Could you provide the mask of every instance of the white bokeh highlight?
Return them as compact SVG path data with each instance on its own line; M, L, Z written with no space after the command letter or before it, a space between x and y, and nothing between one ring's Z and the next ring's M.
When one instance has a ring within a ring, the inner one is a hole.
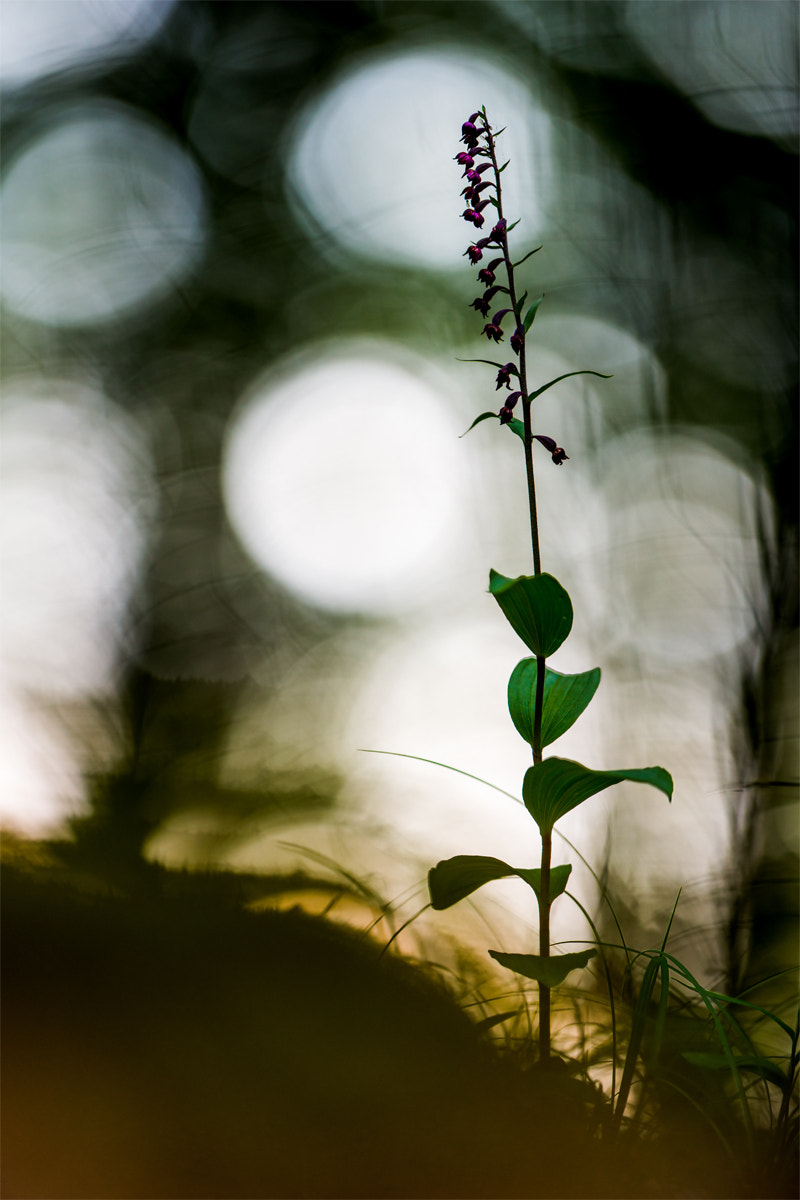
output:
M192 160L170 135L140 114L116 102L98 100L67 107L10 161L0 193L0 290L4 303L19 315L49 325L68 327L105 322L137 312L143 305L172 293L197 261L205 239L205 199L201 177Z
M535 239L541 231L549 189L551 122L546 110L531 99L530 83L515 75L504 60L447 47L373 56L347 69L320 94L314 96L297 118L289 160L288 185L325 238L357 254L390 261L456 271L465 247L480 234L460 217L467 204L459 197L461 168L452 160L460 148L461 124L482 105L496 131L508 124L498 143L500 160L513 159L514 170L503 174L503 207L509 222L522 218L526 239ZM487 208L484 232L490 228L493 208Z
M413 358L404 363L391 347L356 341L336 348L329 345L255 385L232 418L225 449L223 473L225 502L232 527L255 562L306 601L333 611L395 615L432 600L454 562L454 540L447 535L457 522L461 483L457 450L458 422Z
M2 7L2 37L0 41L0 72L5 88L23 86L49 73L93 64L110 57L117 58L131 54L156 33L171 12L172 0L4 0Z

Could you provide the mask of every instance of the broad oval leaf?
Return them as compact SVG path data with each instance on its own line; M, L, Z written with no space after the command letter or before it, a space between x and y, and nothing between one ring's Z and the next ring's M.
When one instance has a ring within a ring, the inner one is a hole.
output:
M519 974L543 984L550 989L561 984L568 974L574 970L585 967L593 956L597 953L594 949L550 957L518 954L507 954L490 950L489 955L501 965Z
M489 591L497 601L510 624L532 652L538 657L548 657L558 649L570 632L573 620L572 604L566 591L554 577L546 573L510 579L491 569Z
M441 861L429 871L428 882L432 908L436 910L445 910L490 881L516 874L515 869L499 859L487 856L460 855Z
M599 685L601 673L599 668L570 676L545 667L545 676L541 736L543 748L553 742L572 726L589 704ZM533 734L537 672L536 658L525 658L518 663L511 675L508 686L508 705L510 714L518 733L533 746Z
M550 877L550 902L554 900L565 891L572 868L571 864L551 868ZM527 882L539 900L541 885L541 868L517 869L516 874L526 882Z
M661 767L611 771L593 771L574 761L556 757L552 757L528 769L523 780L523 801L542 831L550 831L558 819L593 795L619 782L626 781L640 782L659 788L671 801L673 789L673 780L669 773Z

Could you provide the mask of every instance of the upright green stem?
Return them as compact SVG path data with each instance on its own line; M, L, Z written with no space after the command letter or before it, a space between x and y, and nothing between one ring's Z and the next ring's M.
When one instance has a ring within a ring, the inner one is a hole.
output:
M525 336L523 335L519 355L519 376L523 416L524 444L534 575L541 573L541 564L532 447L533 442L531 404L528 395ZM543 832L539 897L539 953L542 958L550 958L550 931L552 831ZM534 766L542 762L542 738L541 734L545 676L545 657L537 657L537 679L534 706L533 756ZM540 982L538 986L539 1004L539 1059L545 1064L550 1058L551 1025L550 988ZM509 252L507 234L503 233L501 241L507 276L509 294L517 325L523 325L523 315L518 306L513 266ZM487 132L487 143L494 172L498 220L503 218L501 182L494 141L484 112L484 122Z

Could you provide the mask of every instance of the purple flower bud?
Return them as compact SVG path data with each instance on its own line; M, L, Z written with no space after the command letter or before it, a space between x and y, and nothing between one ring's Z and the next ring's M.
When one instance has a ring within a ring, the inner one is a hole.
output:
M454 156L454 160L468 169L474 167L474 160L468 152L464 151Z
M519 354L523 348L525 333L523 325L518 325L511 337L510 341L511 347L515 353Z
M513 410L509 407L502 407L499 413L500 424L507 424L513 419Z
M553 462L557 465L561 465L569 457L562 448L558 447L555 440L545 435L533 435L551 454Z
M501 241L505 236L507 226L507 222L505 218L501 218L493 228L491 234L492 240Z
M469 123L474 123L481 114L479 111L472 114L469 119Z
M511 374L517 375L518 373L515 365L512 361L502 366L498 372L496 383L496 391L502 386L510 387Z

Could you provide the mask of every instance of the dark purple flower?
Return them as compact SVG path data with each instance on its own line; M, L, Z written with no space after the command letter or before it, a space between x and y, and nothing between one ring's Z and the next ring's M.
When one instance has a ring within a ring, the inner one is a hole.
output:
M474 120L470 120L462 125L462 136L460 140L464 142L468 147L477 143L479 136L486 131L482 128L475 125ZM480 114L473 114L476 117Z
M510 387L511 374L517 375L518 373L514 363L510 362L502 366L498 372L496 383L496 391L502 386Z
M512 310L507 308L499 311L493 315L491 322L484 326L482 333L486 335L488 339L499 343L502 340L503 334L500 324L505 314Z
M472 168L474 165L474 159L467 150L454 156L454 160L458 162L461 165L468 169Z
M558 447L555 440L545 435L533 435L551 454L553 462L557 465L561 465L569 457L562 448Z
M487 267L482 269L478 275L478 280L488 285L494 283L495 277L495 270L498 265L505 260L498 258L490 262Z
M466 177L470 182L477 183L481 181L482 173L491 168L492 163L486 163L474 169L474 164L466 169L465 170L462 177ZM487 181L489 184L491 181Z
M510 342L512 350L516 353L519 354L523 348L525 333L523 325L518 325L511 337Z
M491 236L492 240L501 242L505 235L507 227L507 222L505 218L501 218L492 229Z
M488 181L476 184L471 184L460 193L469 200L477 200L481 192L492 184Z
M469 257L470 261L473 265L482 259L483 251L487 244L488 239L481 239L474 244L469 246L464 254Z
M495 293L499 290L498 287L492 287L485 291L483 295L477 298L471 302L470 306L474 308L484 316L488 314L491 301Z
M509 423L513 410L518 400L522 394L521 391L515 391L507 396L503 407L499 415L501 423Z
M462 215L465 220L474 224L476 228L480 228L483 226L485 219L478 209L473 209L467 208Z

